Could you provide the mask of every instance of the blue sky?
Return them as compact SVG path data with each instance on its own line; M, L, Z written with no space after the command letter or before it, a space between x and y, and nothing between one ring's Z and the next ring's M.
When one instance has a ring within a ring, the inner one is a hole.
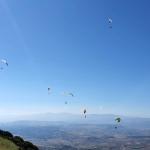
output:
M82 114L85 107L88 113L125 115L128 116L135 116L150 117L150 66L150 46L149 42L150 36L150 22L149 17L150 11L149 7L150 3L148 0L131 0L113 0L62 0L35 0L28 0L24 1L16 0L0 0L0 58L8 61L9 65L0 71L0 111L1 115L8 114L29 114L45 112L67 112L71 113ZM69 95L59 95L63 91L68 91L74 94L74 98ZM113 21L111 24L112 28L110 30L108 20L110 17ZM51 94L48 94L47 87L51 87ZM67 100L67 105L64 104Z

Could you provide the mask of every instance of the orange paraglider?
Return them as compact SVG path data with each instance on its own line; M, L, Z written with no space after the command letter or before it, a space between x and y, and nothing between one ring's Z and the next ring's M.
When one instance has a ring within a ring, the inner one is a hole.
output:
M50 92L50 87L48 87L48 94L50 94L50 93L49 90Z
M86 113L86 109L84 109L84 115ZM85 117L86 119L86 114Z

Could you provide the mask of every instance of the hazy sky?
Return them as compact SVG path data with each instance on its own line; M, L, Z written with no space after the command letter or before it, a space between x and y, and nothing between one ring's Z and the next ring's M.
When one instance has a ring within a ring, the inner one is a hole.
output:
M109 114L150 117L150 24L149 13L150 0L87 0L8 0L0 0L0 59L7 60L9 65L0 70L0 114L28 114L46 112L68 112L82 114L84 108L87 108L87 113ZM59 95L65 91L74 93L74 98L70 95ZM113 21L111 24L112 28L109 28L110 24L108 20L110 17ZM47 89L49 86L51 90L49 95ZM64 104L67 100L67 105Z

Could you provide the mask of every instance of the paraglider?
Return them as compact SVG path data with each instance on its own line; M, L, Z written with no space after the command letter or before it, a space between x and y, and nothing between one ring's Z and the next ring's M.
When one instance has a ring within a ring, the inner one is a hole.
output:
M86 109L84 109L84 115L86 113ZM86 119L86 114L85 117Z
M115 122L116 120L118 123L122 120L119 118L115 118Z
M112 23L112 19L108 19L108 22L111 24ZM110 24L110 28L112 28L112 26Z
M73 97L75 96L70 92L63 92L59 95L65 94L69 94ZM67 101L64 103L67 104Z
M73 98L74 96L72 93L68 92L62 92L61 95L64 94L68 94L72 95Z
M109 22L112 22L112 19L108 19Z
M0 68L3 69L4 64L8 66L8 64L6 60L0 60L0 65L1 63Z
M116 120L114 121L117 121L119 123L121 120L122 119L118 117L114 119ZM117 126L114 128L117 129Z
M50 92L50 87L48 87L48 94L50 94L50 93L49 90Z

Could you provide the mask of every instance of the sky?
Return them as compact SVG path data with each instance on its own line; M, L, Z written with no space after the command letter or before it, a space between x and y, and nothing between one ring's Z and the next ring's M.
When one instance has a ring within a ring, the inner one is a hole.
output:
M0 60L6 60L9 64L7 68L1 61L0 65L4 67L0 72L0 115L13 114L30 114L50 112L56 113L63 112L78 114L83 114L83 109L87 108L87 114L110 114L130 116L150 117L150 58L150 46L149 42L150 38L150 21L149 17L150 11L149 6L150 0L125 0L60 0L28 0L24 1L16 0L0 0ZM66 94L60 95L63 92L72 92L74 97ZM47 89L49 86L51 89L49 95ZM107 22L109 18L112 19L112 23ZM69 103L65 104L66 100Z

